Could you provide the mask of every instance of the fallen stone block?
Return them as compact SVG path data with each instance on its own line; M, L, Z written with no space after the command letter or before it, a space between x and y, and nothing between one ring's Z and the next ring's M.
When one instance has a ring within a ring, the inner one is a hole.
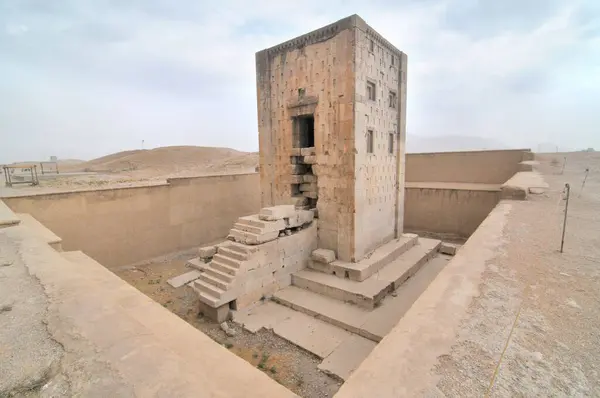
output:
M336 260L336 256L334 251L333 250L325 249L316 249L311 253L311 257L314 261L328 264Z
M440 247L439 252L443 254L450 255L454 256L457 250L458 250L458 246L457 245L445 242L442 242Z
M212 257L216 254L217 250L217 246L216 245L214 246L207 246L199 248L198 253L200 258L204 258L203 259Z
M202 274L199 270L193 270L186 273L173 278L167 280L167 283L173 287L176 288L183 286L183 285L195 280L199 278Z
M267 221L275 221L290 217L294 215L296 211L294 205L279 205L277 206L262 208L259 213L259 219Z
M236 333L235 329L233 329L226 323L228 322L222 322L220 325L221 330L223 330L226 334L227 336L232 337L236 335Z
M316 162L316 156L312 155L310 156L304 156L303 161L303 163L308 164L315 164Z
M301 156L310 156L315 154L315 148L313 147L309 147L307 148L301 148Z
M317 184L315 183L302 183L304 184L300 184L300 191L304 192L305 191L310 191L317 192Z

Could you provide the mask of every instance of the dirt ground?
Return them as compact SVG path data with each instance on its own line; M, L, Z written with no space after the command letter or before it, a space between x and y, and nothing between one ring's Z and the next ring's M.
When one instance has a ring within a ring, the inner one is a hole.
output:
M305 398L332 397L343 383L317 370L320 359L266 330L262 330L255 334L249 333L232 322L228 322L230 328L235 331L235 336L230 337L215 323L198 315L198 297L187 285L176 289L168 285L167 280L190 270L184 266L188 259L195 257L195 253L187 252L141 264L121 267L112 271L142 292L245 360L263 371L273 379L300 396Z

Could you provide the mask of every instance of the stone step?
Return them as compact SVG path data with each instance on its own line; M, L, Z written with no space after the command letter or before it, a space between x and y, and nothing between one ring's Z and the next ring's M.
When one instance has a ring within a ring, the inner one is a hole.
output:
M198 296L200 301L205 304L213 308L217 308L218 307L222 304L220 299L209 294L197 288L193 282L190 286L195 291Z
M210 268L212 268L227 274L234 276L237 274L238 269L232 267L228 265L222 263L213 259L210 264Z
M363 308L372 309L390 292L398 287L403 282L419 270L421 266L435 255L441 243L439 240L421 238L418 243L401 256L387 265L370 277L360 282L349 279L343 279L331 274L327 274L309 269L302 270L292 275L292 284L299 287L339 300L354 303Z
M384 298L376 308L369 310L294 286L287 287L275 293L272 300L295 310L299 311L366 338L378 343L395 325L429 285L452 257L445 255L439 255L429 261L413 276L406 281L396 290Z
M193 281L193 286L198 290L206 293L211 296L215 298L220 299L225 290L218 287L200 279L195 279L197 280Z
M254 246L252 246L241 243L230 241L229 240L226 244L219 246L219 248L223 248L240 253L248 255L248 256L255 252L258 249Z
M379 271L372 277L380 280L384 280L392 284L392 290L396 289L405 281L417 272L424 264L437 255L439 249L441 245L441 241L436 239L420 238L418 244L412 248L403 255Z
M375 347L376 343L308 315L277 304L271 300L244 311L235 312L233 317L235 322L243 325L245 329L253 333L263 328L270 329L279 336L324 360L318 368L325 372L345 380L370 352Z
M243 231L233 228L230 231L230 235L235 241L239 243L243 243L249 245L256 245L268 242L277 239L279 235L279 231L268 232L261 234L256 234L251 232Z
M251 225L247 225L238 222L233 225L233 228L239 230L249 232L256 234L262 234L264 230L260 227L253 226Z
M298 287L342 301L347 301L358 305L364 308L371 309L392 289L388 282L371 278L361 282L341 278L309 269L305 269L292 274L292 284Z
M201 292L207 293L208 296L210 296L218 301L221 297L225 290L219 288L204 281L199 279L197 279L192 283L192 287Z
M351 263L339 261L334 261L328 264L313 261L309 262L309 267L325 273L333 274L340 277L358 281L363 281L402 255L418 243L418 235L414 234L404 234L399 239L395 239L383 245L373 252L369 257L364 259L357 263Z
M226 291L228 287L228 283L210 274L204 273L202 273L198 278L198 280L202 280L202 281L219 288L220 289L224 291Z
M399 288L389 295L382 301L380 306L367 315L366 319L362 326L359 334L372 340L379 342L385 337L400 320L448 263L452 257L445 255L438 255L423 265L419 271L413 276L404 282Z
M188 260L185 265L188 268L196 269L197 270L203 272L208 268L208 263L206 263L199 258L194 258L189 260Z
M250 254L244 253L243 253L232 248L226 247L219 247L218 250L218 254L221 254L229 258L231 258L237 260L244 261L248 259L249 255Z
M280 290L273 295L272 300L280 304L322 320L353 333L360 334L361 328L370 312L370 310L301 288L294 286L289 286Z
M235 276L221 271L218 269L209 267L204 270L205 274L209 274L215 278L227 283L229 283L233 281L234 277Z
M213 261L217 261L220 263L224 264L233 268L239 269L241 266L242 261L227 256L226 254L222 253L218 253L213 256L212 262Z
M261 220L258 215L251 215L238 218L236 224L248 227L254 228L258 228L264 232L268 232L277 230L278 231L285 229L286 225L284 219L269 221L265 220Z

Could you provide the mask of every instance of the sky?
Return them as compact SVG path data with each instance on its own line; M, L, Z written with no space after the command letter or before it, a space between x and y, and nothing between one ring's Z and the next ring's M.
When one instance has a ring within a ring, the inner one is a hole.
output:
M600 0L333 0L257 0L253 1L231 0L0 0L0 162L46 159L50 157L88 159L123 150L146 148L171 145L223 146L245 151L258 151L256 111L255 52L356 13L408 56L407 131L411 137L475 137L515 147L557 146L562 149L600 148Z

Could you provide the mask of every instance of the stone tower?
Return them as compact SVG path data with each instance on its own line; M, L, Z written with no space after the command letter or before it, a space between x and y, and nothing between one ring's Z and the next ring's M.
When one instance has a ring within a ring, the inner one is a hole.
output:
M314 208L318 217L318 246L322 248L334 250L339 260L357 262L382 244L400 236L403 232L407 57L358 17L354 15L319 29L257 53L256 57L261 190L263 207L290 203L307 209Z

